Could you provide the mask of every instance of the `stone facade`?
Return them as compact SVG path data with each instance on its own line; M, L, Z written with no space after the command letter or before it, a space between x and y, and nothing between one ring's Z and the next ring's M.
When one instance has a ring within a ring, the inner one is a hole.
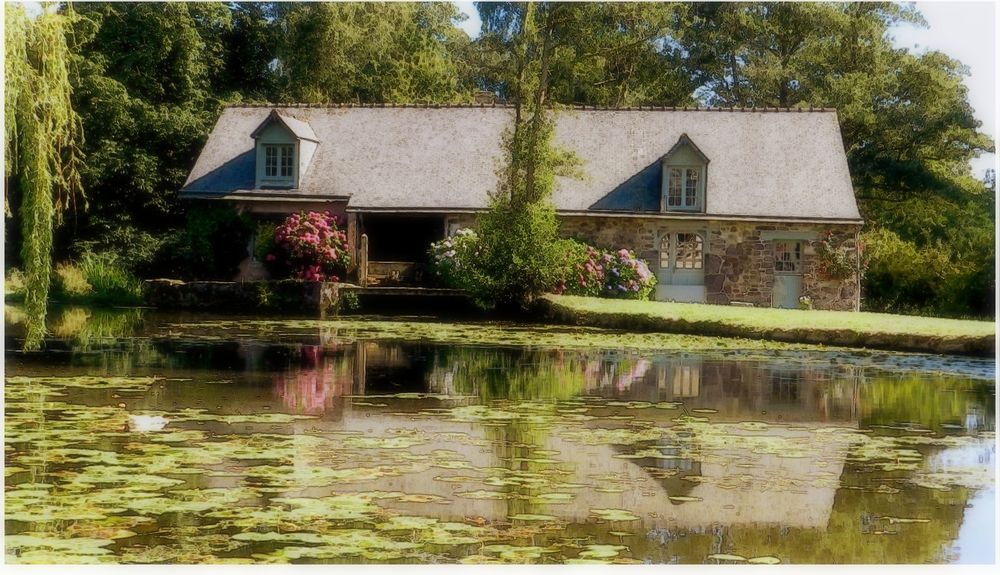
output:
M690 231L704 234L704 279L707 303L724 304L740 302L762 307L771 307L775 280L774 239L802 240L801 295L809 298L816 309L855 310L859 308L860 296L857 273L853 272L844 278L827 277L816 251L818 242L831 232L830 244L843 253L849 262L857 262L857 235L860 225L816 223L785 223L715 220L688 220L634 217L604 217L596 216L560 216L561 234L605 248L628 248L647 261L654 272L659 261L659 239L665 233Z
M599 247L610 249L628 248L648 262L654 272L658 271L660 237L670 232L695 232L703 236L705 302L716 304L746 303L759 307L772 307L775 284L775 240L785 239L801 242L801 296L808 298L816 309L841 310L850 311L859 309L860 293L857 273L853 271L845 277L830 277L824 270L817 251L817 244L831 234L829 241L851 264L857 261L857 236L861 225L834 223L795 223L787 222L707 219L703 220L636 216L605 216L596 214L583 216L559 216L561 235L578 239ZM470 213L443 214L444 228L449 231L475 226L475 215ZM353 214L348 214L349 229L353 230Z

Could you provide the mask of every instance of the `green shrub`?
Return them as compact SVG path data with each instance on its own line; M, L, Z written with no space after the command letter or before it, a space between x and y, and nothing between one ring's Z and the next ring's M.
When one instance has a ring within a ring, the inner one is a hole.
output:
M207 280L230 280L236 275L240 263L248 256L247 247L254 225L250 218L228 207L199 207L191 210L187 215L185 227L165 235L153 263L144 270L145 277L170 277L188 280L198 279Z
M117 263L133 273L147 277L158 275L156 261L165 241L170 237L169 233L158 232L154 233L138 228L126 217L111 219L104 217L94 217L87 236L100 238L96 240L83 240L74 242L69 251L73 254L80 255L87 253L107 253L113 255Z
M88 299L93 303L111 305L132 305L141 303L141 282L121 264L113 254L106 253L102 254L86 253L80 260L78 265L88 283L94 288Z
M53 294L57 296L62 296L69 299L83 298L94 292L93 287L88 281L84 272L80 267L70 262L63 262L56 265L54 271Z
M257 224L254 239L254 255L257 260L264 261L269 254L277 253L277 244L274 237L277 224L270 222L261 222Z
M490 210L480 215L477 228L481 244L481 253L479 259L479 272L474 275L476 280L470 291L479 304L488 307L493 306L510 309L523 309L539 295L549 292L558 281L560 256L556 242L558 226L554 209L549 202L530 203L516 208L508 202L494 200Z
M449 287L473 291L476 284L482 282L478 278L479 271L478 260L481 251L479 236L471 229L465 228L459 230L452 236L431 244L429 251L429 268L431 275L436 282Z

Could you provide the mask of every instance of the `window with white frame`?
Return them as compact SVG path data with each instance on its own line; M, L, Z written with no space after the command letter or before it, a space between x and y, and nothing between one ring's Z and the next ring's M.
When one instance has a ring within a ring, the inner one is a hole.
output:
M264 144L264 178L275 180L290 180L294 178L295 150L295 146L286 144Z
M675 264L675 269L692 269L690 270L702 269L703 265L703 240L701 235L696 233L677 233L677 252Z
M666 210L685 210L696 211L701 209L701 200L703 187L702 180L703 167L697 166L687 167L668 167Z

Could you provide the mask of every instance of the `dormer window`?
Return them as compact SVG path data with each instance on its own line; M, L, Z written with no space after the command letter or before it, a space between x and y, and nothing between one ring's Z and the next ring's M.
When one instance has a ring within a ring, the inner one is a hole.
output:
M291 180L294 176L294 155L295 145L287 145L264 144L265 159L264 170L264 179L272 179Z
M701 173L704 168L695 166L686 167L670 167L668 177L667 209L674 209L697 210L699 206L699 201L702 194L701 185L702 180Z
M306 122L273 110L268 116L251 134L256 143L256 188L300 188L301 180L318 145L318 141L310 125Z
M708 159L688 137L685 133L662 159L663 171L661 211L682 211L701 212L705 211L705 185L707 173Z

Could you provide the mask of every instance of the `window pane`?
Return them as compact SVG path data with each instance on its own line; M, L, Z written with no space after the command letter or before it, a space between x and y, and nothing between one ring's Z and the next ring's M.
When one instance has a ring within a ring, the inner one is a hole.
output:
M670 262L670 234L664 234L661 238L660 242L659 259L659 269L665 269L669 268Z
M681 206L681 185L682 187L683 170L679 168L671 168L669 176L668 195L668 206Z
M277 146L265 146L265 177L273 177L277 176Z
M291 178L293 174L294 150L294 146L281 146L281 168L280 173L281 177Z
M802 246L801 242L789 241L774 241L775 267L775 272L789 272L796 273L801 271L801 252Z
M703 239L699 234L689 233L679 233L677 236L677 252L675 265L675 269L702 269L703 263Z
M700 170L696 168L690 168L686 170L685 192L684 199L684 205L688 207L692 207L696 205L697 201L698 179Z

